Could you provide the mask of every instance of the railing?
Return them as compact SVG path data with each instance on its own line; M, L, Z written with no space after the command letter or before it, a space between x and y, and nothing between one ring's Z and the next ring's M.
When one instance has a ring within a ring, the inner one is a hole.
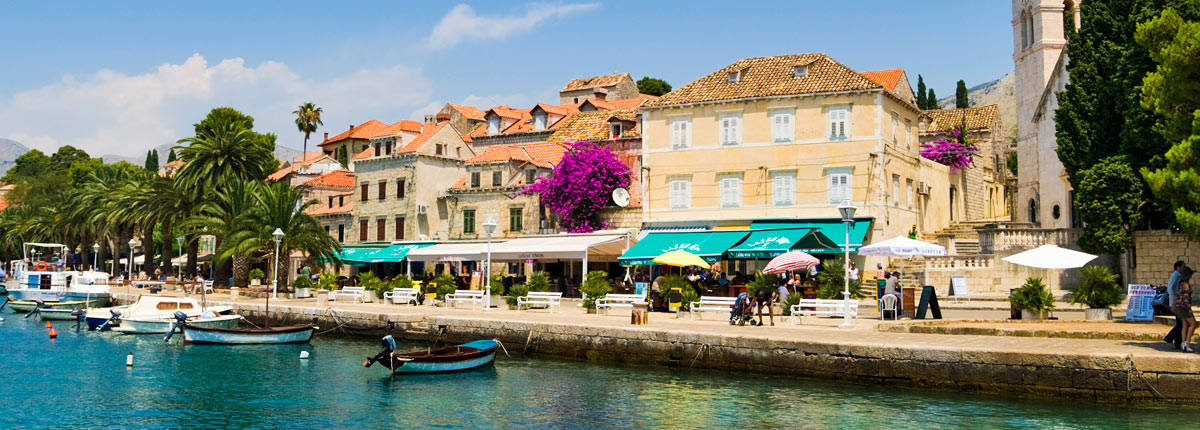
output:
M924 257L924 269L927 271L953 271L975 269L986 269L992 267L993 256L948 256L946 257Z
M1080 229L1014 229L1000 228L998 229L979 229L979 238L980 252L984 254L992 254L1003 251L1029 249L1048 244L1052 244L1061 246L1074 245L1080 236Z

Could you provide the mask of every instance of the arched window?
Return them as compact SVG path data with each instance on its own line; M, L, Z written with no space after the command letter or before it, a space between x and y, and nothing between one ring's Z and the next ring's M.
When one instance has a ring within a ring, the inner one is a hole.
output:
M1036 200L1030 198L1028 206L1028 218L1030 223L1037 224L1037 214L1038 212Z
M1035 42L1035 30L1033 16L1030 12L1026 12L1025 17L1026 21L1027 39L1027 47L1031 47Z
M1024 49L1028 47L1030 43L1028 24L1028 14L1026 11L1022 11L1020 18L1020 22L1018 26L1018 30L1020 31L1021 48Z

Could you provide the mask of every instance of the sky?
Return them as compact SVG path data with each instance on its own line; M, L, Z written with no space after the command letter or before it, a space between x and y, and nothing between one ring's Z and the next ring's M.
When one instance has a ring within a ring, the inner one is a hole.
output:
M190 136L194 125L213 107L231 106L256 118L255 130L277 133L279 145L300 149L303 141L290 113L306 101L322 107L324 125L309 142L310 152L325 131L333 135L372 118L387 122L421 118L449 102L488 107L501 104L527 108L538 102L557 103L557 93L571 78L620 73L661 78L677 88L742 58L821 51L857 71L904 68L914 89L918 73L941 98L951 95L959 78L971 86L998 78L1013 70L1010 3L999 1L924 0L911 2L864 0L835 2L795 1L710 2L706 1L613 1L542 3L500 2L315 2L299 1L116 2L17 2L4 5L0 22L0 136L47 152L67 143L95 155L139 156L149 149Z

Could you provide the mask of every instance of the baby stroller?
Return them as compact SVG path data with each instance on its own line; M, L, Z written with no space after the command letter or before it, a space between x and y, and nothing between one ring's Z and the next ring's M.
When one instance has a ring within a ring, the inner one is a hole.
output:
M732 308L729 323L732 325L744 326L748 321L753 321L753 307L750 295L746 291L738 294L737 298Z

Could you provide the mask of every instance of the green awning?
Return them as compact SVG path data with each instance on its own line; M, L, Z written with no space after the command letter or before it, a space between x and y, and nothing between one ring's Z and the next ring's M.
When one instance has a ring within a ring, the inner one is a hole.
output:
M344 247L334 255L343 263L357 265L361 265L370 261L367 258L368 255L380 250L384 248L380 245L375 246L366 246Z
M782 229L778 230L760 230L752 232L744 241L728 251L728 257L732 259L769 259L784 253L796 250L806 252L836 247L835 242L815 229Z
M753 230L788 229L814 229L832 241L832 246L819 246L815 248L801 248L797 249L811 254L824 253L840 253L845 251L844 247L846 234L845 225L839 218L823 218L819 219L769 220L754 221L749 228ZM862 246L866 236L871 228L873 217L856 217L855 221L850 230L850 252L856 252Z
M363 257L363 261L367 263L402 262L411 250L419 248L433 245L433 243L406 243L402 244L393 244L387 247L370 252Z
M684 250L702 257L706 262L713 263L720 261L727 250L745 238L750 233L746 231L705 231L701 232L665 233L651 233L647 235L622 255L618 260L621 265L629 266L638 265L652 265L654 258L664 253L677 250Z

